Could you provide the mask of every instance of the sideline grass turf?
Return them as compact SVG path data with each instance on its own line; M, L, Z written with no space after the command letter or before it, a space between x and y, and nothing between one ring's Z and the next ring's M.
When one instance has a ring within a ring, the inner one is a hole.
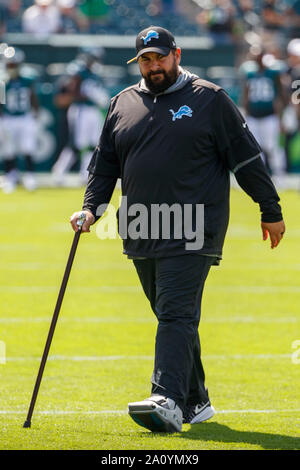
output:
M31 429L22 429L24 423L73 236L68 217L81 206L83 189L39 189L32 195L20 189L9 196L0 194L1 223L0 238L0 340L6 347L6 364L0 364L0 449L164 449L300 449L300 344L300 292L299 223L300 195L292 191L282 192L281 197L287 228L285 238L277 249L271 251L269 241L262 242L259 209L243 192L231 190L231 218L221 266L212 268L204 293L200 331L207 384L212 402L218 413L209 421L198 425L183 425L183 432L172 435L154 434L136 425L126 414L127 403L149 397L156 322L139 284L134 268L123 254L120 240L98 240L94 226L91 233L82 235L58 321L33 416ZM119 193L115 191L112 202L117 206Z

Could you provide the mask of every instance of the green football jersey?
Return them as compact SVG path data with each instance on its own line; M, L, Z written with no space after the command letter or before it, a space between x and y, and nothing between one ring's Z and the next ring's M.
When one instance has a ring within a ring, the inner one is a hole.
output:
M254 61L250 61L243 64L241 68L241 72L248 86L248 110L250 115L254 117L262 117L270 115L274 113L274 103L278 96L279 91L278 88L278 77L283 71L280 62L276 61L272 67L267 67L261 70L258 67Z
M21 76L18 76L17 78L9 80L6 84L5 91L5 102L2 107L3 113L13 116L18 116L26 114L30 112L32 108L31 101L32 90L33 84L33 79Z

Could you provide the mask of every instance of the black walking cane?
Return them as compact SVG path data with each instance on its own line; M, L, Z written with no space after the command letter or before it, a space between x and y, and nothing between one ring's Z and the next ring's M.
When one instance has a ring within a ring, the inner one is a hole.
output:
M78 231L74 233L74 237L66 267L55 308L50 327L46 343L40 365L28 412L26 421L23 426L25 428L29 428L31 425L31 420L34 408L40 385L42 378L48 355L50 347L61 306L66 288L72 266L83 224L86 218L84 213L81 213L77 221Z

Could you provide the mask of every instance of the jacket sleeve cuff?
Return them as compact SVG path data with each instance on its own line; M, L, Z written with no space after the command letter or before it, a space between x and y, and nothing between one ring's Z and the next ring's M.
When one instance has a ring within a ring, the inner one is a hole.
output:
M260 203L261 216L261 220L262 222L271 223L278 222L282 220L283 218L281 208L277 201L272 201L274 202L264 203Z
M93 208L95 207L88 205L90 204L85 204L82 206L82 210L89 210L93 215L95 219L95 223L100 217L96 215L96 208Z

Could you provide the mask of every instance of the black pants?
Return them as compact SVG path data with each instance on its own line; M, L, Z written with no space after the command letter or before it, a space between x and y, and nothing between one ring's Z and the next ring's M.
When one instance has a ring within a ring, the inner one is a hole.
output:
M183 409L186 404L192 405L209 399L204 385L205 377L200 355L201 353L198 329L200 319L202 295L205 281L214 258L195 254L184 255L165 258L133 260L145 293L158 320L155 349L155 361L153 374L151 379L152 385L152 394L161 394L175 400L179 407Z

